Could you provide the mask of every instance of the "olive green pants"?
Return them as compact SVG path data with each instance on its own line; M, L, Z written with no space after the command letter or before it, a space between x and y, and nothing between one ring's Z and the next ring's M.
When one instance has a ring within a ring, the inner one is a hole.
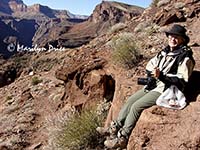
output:
M124 136L128 136L130 135L132 130L135 126L143 110L150 107L154 105L156 105L156 101L160 94L159 92L151 91L148 92L143 89L141 90L140 90L128 98L127 102L124 105L119 113L117 120L116 120L118 125L121 127L122 133Z

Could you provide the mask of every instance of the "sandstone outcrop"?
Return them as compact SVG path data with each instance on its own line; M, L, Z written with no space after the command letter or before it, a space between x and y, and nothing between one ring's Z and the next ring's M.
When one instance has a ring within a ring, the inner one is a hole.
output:
M101 4L97 5L93 12L89 18L81 23L76 24L72 26L60 26L60 24L54 24L56 25L51 27L53 28L46 29L50 31L46 34L41 34L40 38L38 39L37 33L34 39L34 44L39 43L42 47L46 44L53 43L58 45L55 46L62 46L70 48L78 47L80 46L88 43L93 39L99 35L101 35L109 31L110 28L114 25L120 22L125 22L132 19L133 18L141 15L144 9L140 7L128 5L120 3L114 2L103 1Z

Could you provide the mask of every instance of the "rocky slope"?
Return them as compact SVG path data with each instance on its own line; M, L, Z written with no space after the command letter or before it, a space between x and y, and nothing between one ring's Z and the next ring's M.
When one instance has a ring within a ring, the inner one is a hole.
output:
M11 52L7 51L7 46L14 41L12 41L6 40L10 38L11 37L15 37L16 41L14 42L15 48L16 50L16 46L17 44L24 45L30 47L32 47L34 39L36 39L40 38L40 35L44 36L44 33L49 32L45 30L49 30L55 26L61 27L64 29L69 27L75 24L85 20L88 16L74 15L69 12L70 11L60 10L54 10L46 6L43 6L39 4L31 5L33 6L28 6L21 1L15 0L4 0L0 2L0 10L1 26L0 30L3 35L0 36L0 42L1 46L0 53L5 55L3 56L8 57L13 54L17 51ZM62 32L67 32L66 30L62 30ZM36 46L36 44L40 45L38 43L34 43ZM38 31L37 33L36 35L36 31ZM59 25L57 24L60 23ZM42 34L37 34L40 33Z
M96 7L92 15L86 21L86 16L79 16L71 14L67 11L55 10L49 8L49 7L36 4L32 6L27 6L21 1L15 1L11 0L1 2L0 11L7 14L1 15L2 20L8 27L17 32L16 37L20 44L30 47L37 45L39 47L48 47L49 44L55 47L64 47L71 48L78 47L89 42L93 39L99 35L104 33L108 31L110 27L117 23L121 22L125 22L130 19L138 16L142 13L144 9L139 7L127 5L122 3L110 2L104 1ZM9 34L5 36L7 37L12 36L11 33L6 30L6 28L1 28L2 32L6 32ZM0 51L7 51L7 48ZM4 41L4 37L0 41Z
M25 8L26 7L23 2L24 1L18 0L14 1L16 0L2 0L0 4L0 11L6 14L10 14L15 11L19 11L18 10L22 11L24 7Z
M39 43L39 45L43 46L48 43L54 43L53 45L57 46L72 47L78 47L89 42L97 36L109 31L110 28L115 24L124 22L138 16L142 13L144 9L136 6L132 6L120 3L114 2L103 1L101 4L97 5L92 14L87 20L81 23L77 24L73 26L64 26L61 24L56 24L51 28L49 28L49 31L45 34L41 34L42 31L38 30L38 31L35 36L34 40L34 44ZM44 30L44 26L41 26L40 30ZM39 34L40 36L37 35Z
M13 67L17 69L17 76L12 83L8 82L12 79L7 72L4 76L8 75L6 86L0 88L0 149L22 150L43 149L53 150L52 144L51 131L55 128L53 119L58 118L60 113L64 113L73 107L78 110L83 109L91 105L95 105L106 100L112 104L107 118L104 125L108 125L112 119L116 117L121 107L127 98L142 86L136 85L137 77L144 76L144 68L147 60L160 50L160 48L165 46L166 42L166 36L157 30L162 30L164 24L179 23L186 26L191 40L189 43L193 50L196 63L195 70L189 83L186 93L189 104L184 110L172 110L155 106L144 111L135 128L132 133L127 149L131 150L134 149L139 150L144 149L151 150L153 149L174 150L178 149L183 150L196 150L200 148L199 120L200 90L199 82L200 72L200 52L198 33L200 32L198 27L199 23L199 1L188 0L187 2L182 0L178 1L174 0L166 3L160 3L145 10L141 16L138 16L126 21L126 28L121 29L119 33L126 32L133 33L141 47L140 47L144 56L139 63L130 69L125 69L117 65L113 64L111 58L112 50L108 45L109 41L118 34L117 32L104 34L93 39L90 43L74 49L67 49L63 51L36 53L22 57L12 57L4 67L9 69ZM182 12L184 19L176 19L179 17L174 17L178 12ZM5 70L1 69L1 76ZM1 59L1 64L6 63ZM169 10L167 13L162 10ZM176 7L181 5L183 7Z
M2 0L0 4L0 12L11 15L18 18L34 19L39 20L39 17L43 17L43 21L46 16L46 19L51 18L78 18L78 17L74 15L67 11L63 10L56 10L52 9L47 6L44 6L39 4L35 4L31 6L26 6L28 5L24 4L22 0ZM84 17L83 15L82 17Z

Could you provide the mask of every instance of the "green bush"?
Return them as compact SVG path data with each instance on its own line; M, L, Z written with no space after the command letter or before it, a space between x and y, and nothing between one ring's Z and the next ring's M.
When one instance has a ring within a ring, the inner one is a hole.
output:
M94 149L97 144L98 146L98 136L99 136L96 130L97 127L101 125L103 118L99 117L96 111L90 110L85 110L84 112L78 113L73 114L67 121L64 126L63 126L59 135L57 138L56 142L58 146L58 148L63 149L75 150L82 149L88 149L86 148Z
M31 85L36 85L42 82L42 79L40 79L36 76L34 78L33 76L31 83L33 84Z
M134 35L132 33L128 33L124 32L126 33L122 33L116 36L111 40L109 44L113 50L112 55L112 61L117 64L121 65L122 67L129 68L133 67L139 60L140 54L140 52L136 45Z

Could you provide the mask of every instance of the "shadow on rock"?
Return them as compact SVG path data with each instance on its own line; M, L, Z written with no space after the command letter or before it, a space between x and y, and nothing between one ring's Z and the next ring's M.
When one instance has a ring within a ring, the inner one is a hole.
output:
M197 70L193 71L193 72L186 87L184 92L188 103L191 102L196 101L198 96L200 93L200 78L199 80L200 76L200 71L196 71Z
M17 77L17 73L16 68L11 67L11 68L8 69L2 72L0 72L0 88L13 82L14 82L14 81Z

